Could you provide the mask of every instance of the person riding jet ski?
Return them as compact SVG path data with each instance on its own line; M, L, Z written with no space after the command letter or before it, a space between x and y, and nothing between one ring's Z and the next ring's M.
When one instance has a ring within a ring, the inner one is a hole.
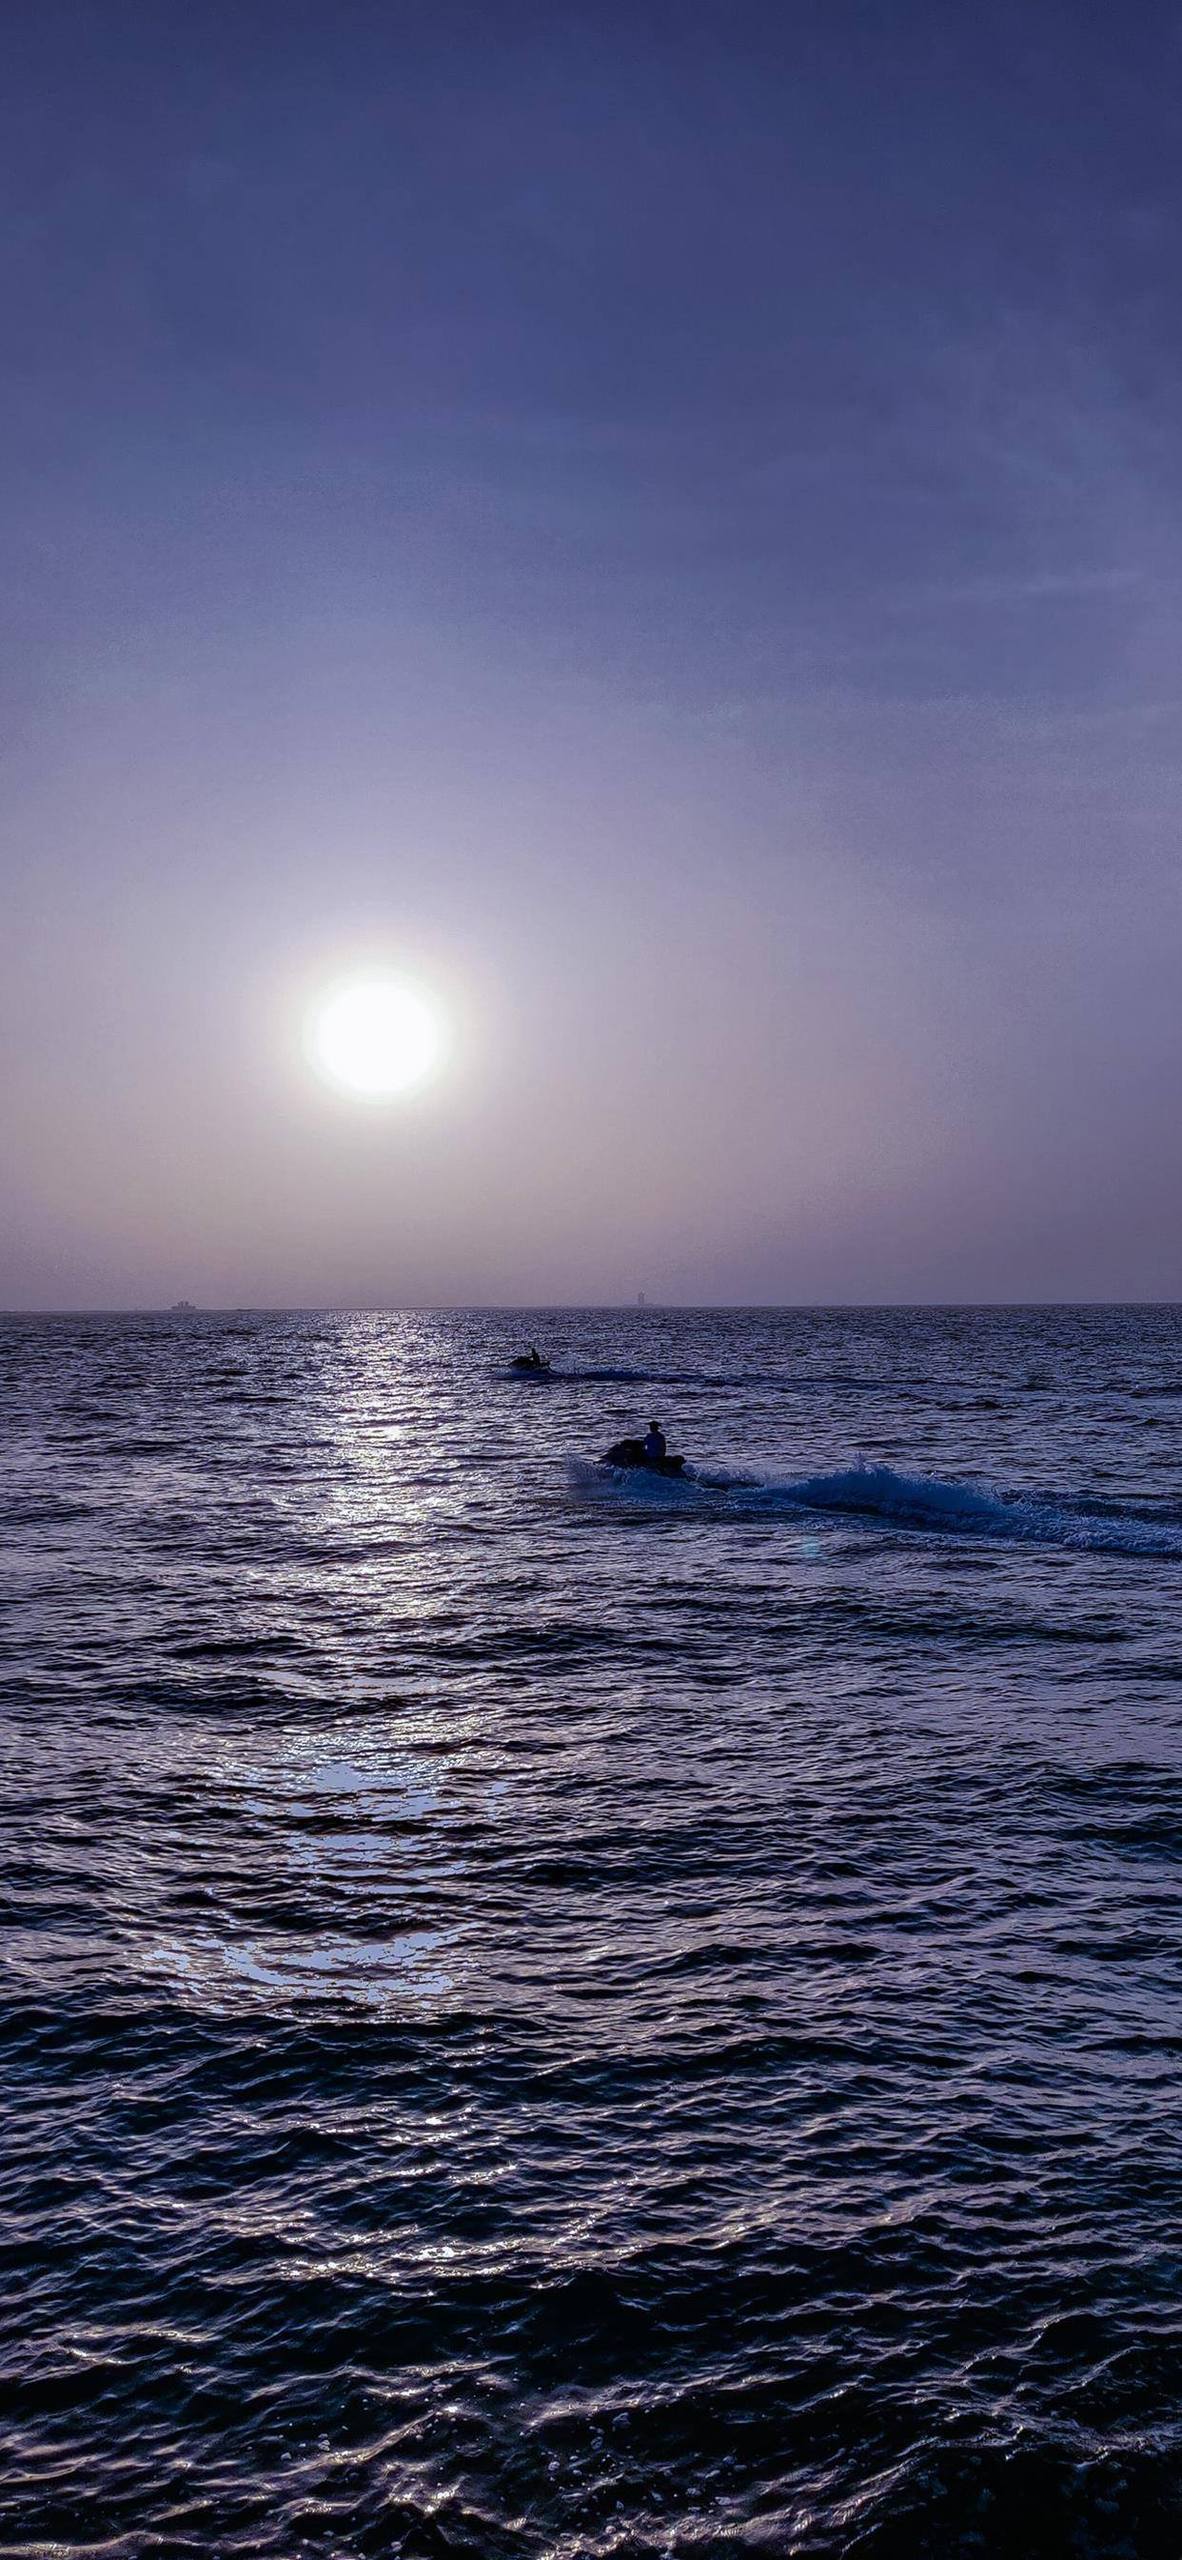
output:
M514 1369L521 1372L548 1373L551 1365L549 1360L543 1358L536 1346L531 1346L529 1353L515 1356L511 1364Z
M601 1463L610 1467L633 1470L668 1476L681 1476L685 1462L683 1456L669 1455L665 1436L659 1422L653 1419L644 1439L626 1439L614 1444L606 1453Z

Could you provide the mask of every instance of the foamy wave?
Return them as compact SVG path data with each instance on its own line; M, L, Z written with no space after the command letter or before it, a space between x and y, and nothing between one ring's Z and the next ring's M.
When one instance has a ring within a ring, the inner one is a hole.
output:
M857 1467L783 1483L750 1484L743 1490L761 1508L802 1509L876 1517L903 1527L1024 1542L1060 1545L1082 1550L1182 1558L1182 1540L1177 1529L1115 1510L1103 1515L1071 1504L1010 1495L958 1481L906 1476L887 1467Z
M636 1385L668 1384L680 1382L642 1368L626 1366L576 1367L565 1368L555 1362L543 1369L520 1369L511 1362L495 1366L492 1371L493 1376L518 1383L523 1379L530 1383L542 1379L568 1384L589 1384L616 1383Z
M799 1507L873 1514L906 1523L1023 1534L1027 1507L960 1482L904 1476L887 1467L857 1467L832 1473L754 1488Z
M756 1369L717 1370L669 1369L621 1365L581 1366L553 1369L552 1375L577 1384L619 1383L698 1390L762 1389L785 1393L837 1391L864 1393L911 1393L922 1382L865 1377L842 1372L796 1374Z
M575 1367L563 1373L572 1383L614 1383L645 1384L665 1382L656 1373L641 1367L616 1365L605 1366Z
M857 1467L780 1482L742 1477L719 1470L688 1471L684 1478L669 1480L574 1461L567 1471L573 1486L581 1493L609 1497L712 1500L730 1513L851 1515L921 1532L1063 1546L1078 1550L1182 1559L1182 1536L1178 1528L1114 1509L1103 1512L1084 1498L1076 1505L1010 1495L958 1481L909 1476L884 1466Z

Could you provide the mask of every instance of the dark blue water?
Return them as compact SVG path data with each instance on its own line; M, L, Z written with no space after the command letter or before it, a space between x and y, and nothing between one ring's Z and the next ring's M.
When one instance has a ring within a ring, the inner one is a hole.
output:
M3 1323L3 2248L0 2545L8 2553L604 2560L607 2554L1176 2554L1182 2540L1182 1312L100 1317ZM686 1487L604 1478L586 1462L655 1409L700 1472ZM507 1356L536 1336L567 1375L515 1383Z

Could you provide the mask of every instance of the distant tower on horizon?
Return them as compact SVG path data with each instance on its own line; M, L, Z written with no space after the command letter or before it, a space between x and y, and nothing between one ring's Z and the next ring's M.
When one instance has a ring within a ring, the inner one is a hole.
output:
M637 1292L637 1305L642 1308L646 1306L647 1302L646 1296L643 1290Z

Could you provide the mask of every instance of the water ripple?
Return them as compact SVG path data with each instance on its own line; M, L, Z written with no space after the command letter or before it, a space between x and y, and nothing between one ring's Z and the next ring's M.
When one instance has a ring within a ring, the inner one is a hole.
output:
M1168 1406L1182 1368L1177 1310L53 1319L0 1324L4 1496L0 1876L4 1928L0 2545L29 2559L362 2560L714 2560L723 2553L1171 2560L1182 2532L1182 1686L1177 1624L1182 1505ZM656 1392L696 1480L656 1487L605 1476L594 1462ZM556 1360L546 1396L509 1387L507 1362L535 1334Z

